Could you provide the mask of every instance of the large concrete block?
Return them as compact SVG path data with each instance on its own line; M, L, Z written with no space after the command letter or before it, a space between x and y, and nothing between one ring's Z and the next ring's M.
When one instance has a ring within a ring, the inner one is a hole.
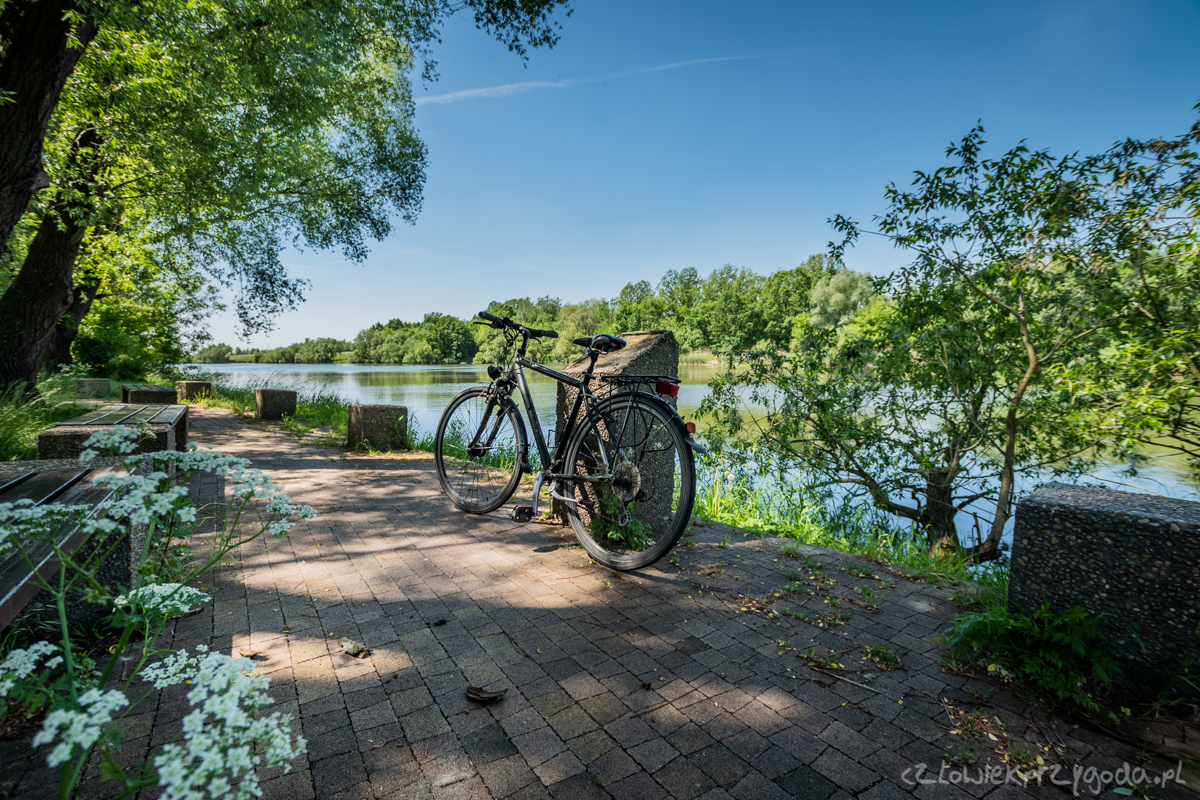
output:
M77 459L84 448L84 442L94 433L114 430L112 425L73 425L53 427L40 433L38 437L38 458L43 460L54 459ZM134 452L138 454L180 449L176 429L180 424L186 433L186 414L177 425L153 424L144 427L145 436L140 439Z
M595 380L603 375L662 375L677 376L679 365L679 345L672 331L666 330L627 332L618 335L628 343L621 350L598 357L594 371L594 379L591 385L593 393L602 398L617 389ZM578 394L578 390L563 383L557 383L556 432L560 435L566 428L567 418ZM582 377L588 364L584 363L565 368L563 372L574 377ZM565 524L567 520L562 503L554 499L551 512ZM666 472L674 467L664 462L660 468ZM665 397L671 405L677 404L674 397Z
M75 394L77 399L103 399L110 397L111 387L111 383L109 379L75 379Z
M381 404L350 404L348 408L348 446L354 448L365 444L377 450L392 450L405 449L407 445L407 410L405 406Z
M272 389L256 389L256 418L266 420L279 420L285 415L294 416L297 408L297 394L294 390Z
M1057 613L1079 605L1097 617L1109 641L1108 647L1125 671L1125 693L1155 692L1172 673L1186 674L1194 685L1200 685L1200 656L1185 670L1182 665L1200 646L1200 503L1152 495L1051 483L1025 498L1017 507L1008 595L1009 605L1033 612L1047 602Z
M178 400L182 402L195 399L203 395L211 394L212 389L211 382L205 381L196 381L182 380L175 382L175 389Z

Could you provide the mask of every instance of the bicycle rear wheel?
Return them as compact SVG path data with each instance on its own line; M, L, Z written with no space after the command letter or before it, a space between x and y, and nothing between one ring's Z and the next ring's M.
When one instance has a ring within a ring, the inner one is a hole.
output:
M436 430L434 453L438 477L442 488L456 506L465 511L478 514L487 513L504 504L516 490L521 477L521 457L525 450L524 429L517 411L510 401L489 400L489 388L475 387L459 394L450 403L440 419Z
M639 393L620 394L602 403L572 438L566 457L566 474L601 480L568 480L567 495L575 500L566 504L568 519L577 538L596 561L616 570L632 570L652 564L672 549L688 525L694 501L696 480L693 455L669 409Z

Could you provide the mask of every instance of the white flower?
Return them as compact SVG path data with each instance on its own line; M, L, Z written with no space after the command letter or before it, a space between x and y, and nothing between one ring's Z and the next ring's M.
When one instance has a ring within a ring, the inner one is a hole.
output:
M94 745L117 710L129 704L128 700L120 691L90 689L79 696L79 709L56 708L47 715L41 729L32 741L35 747L59 740L48 756L48 764L53 767L64 763L70 759L75 745L87 752Z
M46 641L39 641L28 648L12 650L0 665L0 697L6 697L18 680L28 677L36 669L38 660L45 656L58 650L56 646ZM60 655L46 662L45 667L52 668L63 662Z
M175 583L165 583L142 587L125 596L118 597L115 602L117 606L138 605L146 612L168 616L184 614L191 610L194 605L209 601L210 596L194 588Z
M188 700L193 709L182 721L182 742L168 744L153 760L163 789L162 800L200 800L205 797L230 797L241 800L259 796L261 792L255 770L260 765L290 769L290 762L307 748L303 738L292 739L289 730L290 716L278 714L262 719L254 719L258 709L273 702L266 691L268 679L249 673L253 666L248 659L237 659L218 653L210 653L199 661Z
M206 645L196 645L197 656L191 656L186 649L171 654L160 663L148 666L142 670L140 674L143 679L151 683L160 690L183 682L187 677L197 666L203 654L209 653Z
M124 455L132 454L137 447L138 442L142 438L143 432L131 427L118 425L92 434L84 443L85 448L80 455L80 461L90 461L97 457L101 451L115 452Z

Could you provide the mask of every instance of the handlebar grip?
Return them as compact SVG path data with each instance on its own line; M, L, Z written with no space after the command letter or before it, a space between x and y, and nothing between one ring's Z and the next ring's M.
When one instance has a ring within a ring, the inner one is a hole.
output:
M556 331L552 330L543 330L539 332L541 336L546 338L557 339L559 335Z
M477 316L480 318L493 323L503 323L502 319L486 312L480 311Z

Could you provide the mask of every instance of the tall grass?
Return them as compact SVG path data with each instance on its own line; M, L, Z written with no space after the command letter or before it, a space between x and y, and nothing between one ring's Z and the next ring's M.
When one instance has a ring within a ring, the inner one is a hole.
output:
M769 468L752 453L728 447L717 447L697 461L698 486L694 514L700 518L731 525L765 535L779 536L913 569L923 579L947 584L972 580L988 596L979 595L973 599L991 604L1003 597L1007 583L1007 561L983 567L970 565L965 558L931 556L925 533L899 524L892 516L864 501L838 495L796 470Z
M302 383L287 383L273 379L268 375L264 383L275 389L290 389L297 392L297 411L290 421L295 425L303 425L312 428L328 428L331 432L345 435L347 431L348 419L348 406L351 401L338 393L325 387ZM191 401L195 405L228 409L242 415L253 414L256 408L255 389L233 385L221 380L219 376L201 373L188 375L192 380L207 380L212 383L212 392Z
M37 437L39 433L57 423L84 413L86 407L74 401L73 376L61 374L43 376L38 385L39 396L31 401L23 397L21 392L14 390L0 393L0 461L12 461L33 460L37 458Z

